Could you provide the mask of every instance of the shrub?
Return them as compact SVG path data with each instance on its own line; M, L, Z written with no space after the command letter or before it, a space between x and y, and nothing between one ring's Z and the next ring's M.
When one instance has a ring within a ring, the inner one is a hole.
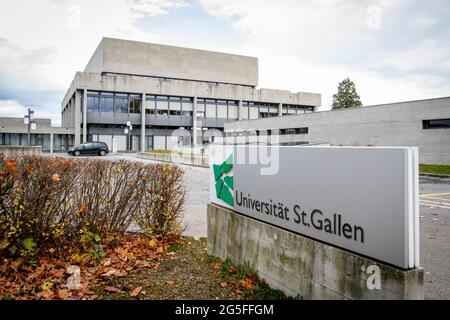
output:
M76 191L71 188L72 182L79 178L80 173L70 160L28 157L21 159L0 159L0 253L5 250L12 254L27 257L34 256L38 251L52 246L60 248L64 243L76 237L76 229L72 222L73 208L69 203Z
M19 256L30 258L38 255L46 249L53 248L63 252L66 245L81 245L82 249L97 257L102 256L100 239L106 239L109 233L125 233L133 221L137 222L147 234L163 236L181 231L182 206L184 202L185 188L182 183L183 171L176 166L120 161L116 162L97 160L68 160L46 157L26 157L14 159L0 158L0 256Z
M176 166L157 164L149 168L144 177L145 189L142 200L142 205L136 216L135 220L138 224L148 235L157 236L165 236L171 233L176 233L181 232L182 228L181 221L182 208L185 198L185 187L182 183L182 178L184 173L180 168Z

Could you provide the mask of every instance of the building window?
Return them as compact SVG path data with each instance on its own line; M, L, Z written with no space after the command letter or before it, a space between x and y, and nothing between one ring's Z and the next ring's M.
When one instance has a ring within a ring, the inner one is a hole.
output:
M88 112L98 112L99 110L99 98L96 96L88 96L87 101L87 106Z
M215 100L207 99L206 99L206 117L209 118L216 118L216 112L217 106Z
M99 111L102 112L113 112L113 98L111 97L101 97L100 100Z
M423 129L434 129L445 128L450 129L450 119L437 119L433 120L424 120L422 121Z
M142 101L141 97L135 96L134 97L130 96L129 108L129 112L132 113L141 113L141 109Z
M297 128L281 129L280 131L280 135L291 135L308 134L309 132L309 128L305 127L306 128Z
M128 99L124 98L115 98L114 101L114 112L123 113L128 113Z

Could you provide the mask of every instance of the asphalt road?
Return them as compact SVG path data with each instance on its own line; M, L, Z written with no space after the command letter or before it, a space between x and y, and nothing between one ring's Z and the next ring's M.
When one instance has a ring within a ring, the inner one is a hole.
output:
M428 178L420 178L420 223L421 245L421 263L425 270L425 299L450 299L450 179Z
M430 178L420 178L420 224L421 246L421 263L425 270L425 299L450 299L450 179ZM185 207L184 222L186 226L185 235L197 237L207 237L207 215L206 206L209 195L209 169L182 165L185 171L185 181L187 189L187 199ZM123 159L133 161L152 162L148 160L139 159L133 154L123 154L121 155L108 155L106 159Z

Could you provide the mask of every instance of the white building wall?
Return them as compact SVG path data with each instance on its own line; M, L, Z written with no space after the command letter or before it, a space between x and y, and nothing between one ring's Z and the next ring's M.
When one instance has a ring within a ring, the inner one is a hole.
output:
M444 119L450 119L450 97L442 98L407 102L351 109L312 113L301 115L262 119L251 121L243 121L225 124L225 130L256 130L298 128L309 127L309 133L292 136L280 136L280 142L293 141L328 142L332 145L341 146L419 146L420 163L439 164L450 164L450 129L423 129L421 120Z

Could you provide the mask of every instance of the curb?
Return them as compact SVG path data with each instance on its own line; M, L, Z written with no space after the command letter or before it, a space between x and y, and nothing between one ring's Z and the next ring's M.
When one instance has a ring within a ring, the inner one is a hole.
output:
M422 177L440 178L450 178L450 175L438 174L424 173L420 173L419 176Z

